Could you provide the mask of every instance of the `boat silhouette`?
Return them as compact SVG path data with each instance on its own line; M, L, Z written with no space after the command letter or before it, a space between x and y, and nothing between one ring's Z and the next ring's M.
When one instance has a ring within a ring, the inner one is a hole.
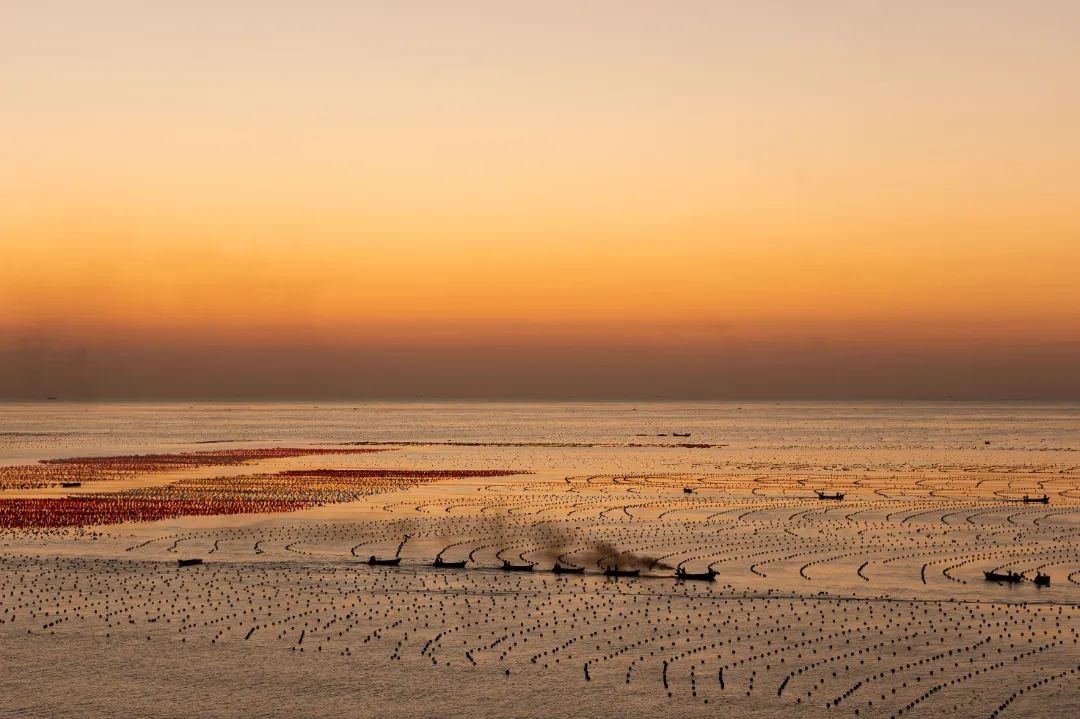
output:
M367 562L369 565L378 566L396 566L400 563L401 559L400 557L387 558L383 559L378 558L372 554Z
M503 560L502 569L505 571L532 572L534 568L534 564L513 564L507 560Z
M845 493L837 492L829 494L821 490L815 490L818 498L822 500L843 500L845 496Z
M445 561L440 558L442 557L436 557L432 566L437 568L460 569L465 567L467 560L451 561Z
M676 569L676 578L680 580L714 581L718 573L710 567L706 572L688 572L684 569L680 567Z
M1049 504L1049 497L1045 494L1041 497L1029 497L1028 495L1024 495L1022 502L1027 503Z
M1018 583L1024 580L1021 574L1010 571L1006 573L1000 573L992 571L984 571L984 576L987 581L1003 582L1010 583Z
M1050 576L1037 571L1036 577L1033 580L1036 585L1041 586L1050 586L1051 580Z
M561 574L584 574L584 567L574 567L561 565L560 563L556 562L552 570L554 573Z
M179 567L184 567L198 565L202 564L203 560L200 558L193 558L191 559L178 559L177 561Z
M636 577L640 576L640 569L620 569L617 566L613 567L606 567L603 574L608 577Z

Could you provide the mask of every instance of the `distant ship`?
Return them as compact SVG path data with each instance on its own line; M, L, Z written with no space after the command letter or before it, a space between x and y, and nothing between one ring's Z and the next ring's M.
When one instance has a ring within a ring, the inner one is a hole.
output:
M674 437L690 437L691 433L689 432L685 432L687 433L672 433L673 438Z
M820 490L815 490L818 498L822 500L843 500L846 494L841 492L837 492L830 494L826 493Z
M676 570L676 578L680 580L714 581L718 573L710 567L706 572L694 573L696 572L688 572L681 567Z
M1024 580L1021 574L1010 571L1006 573L1000 573L992 571L984 571L985 580L989 581L1013 583L1018 583Z
M197 565L201 565L204 561L200 558L193 558L191 559L178 559L177 561L179 567L184 567Z
M1045 494L1041 497L1036 497L1032 498L1025 494L1022 500L1025 503L1030 503L1049 504L1049 497Z

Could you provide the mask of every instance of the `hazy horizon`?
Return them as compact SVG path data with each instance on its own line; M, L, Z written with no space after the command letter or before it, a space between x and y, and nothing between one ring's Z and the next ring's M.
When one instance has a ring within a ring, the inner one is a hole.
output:
M982 353L975 363L967 352L934 356L933 381L925 379L927 356L870 349L766 346L744 348L742 357L722 350L675 352L644 347L614 347L565 350L531 347L422 348L363 350L330 349L316 354L308 347L260 349L185 346L140 350L61 351L31 347L0 357L0 399L38 399L53 395L65 399L424 399L491 399L770 400L831 399L1080 400L1080 352L1064 351L1054 357L1041 348L1032 353L1008 347ZM1017 377L1006 392L997 383L1010 368ZM1037 366L1041 371L1026 377L1014 368Z

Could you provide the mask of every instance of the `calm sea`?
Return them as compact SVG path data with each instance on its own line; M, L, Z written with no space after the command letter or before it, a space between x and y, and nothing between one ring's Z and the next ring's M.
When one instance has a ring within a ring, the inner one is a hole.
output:
M509 402L199 403L80 403L44 402L0 403L0 461L7 463L50 457L84 454L210 449L245 444L334 443L363 441L426 442L624 443L681 441L725 444L737 449L808 450L962 450L987 449L1065 452L1080 450L1080 403L796 402L775 403L713 402L688 403L634 402L513 403ZM691 433L688 439L670 437L674 433Z

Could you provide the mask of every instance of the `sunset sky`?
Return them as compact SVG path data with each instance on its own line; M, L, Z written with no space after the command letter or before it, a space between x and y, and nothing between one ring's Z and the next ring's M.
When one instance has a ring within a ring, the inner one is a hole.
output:
M123 397L358 398L364 397L837 398L900 397L1080 399L1080 4L1072 0L591 2L89 2L41 0L6 4L0 19L0 397L119 398Z

